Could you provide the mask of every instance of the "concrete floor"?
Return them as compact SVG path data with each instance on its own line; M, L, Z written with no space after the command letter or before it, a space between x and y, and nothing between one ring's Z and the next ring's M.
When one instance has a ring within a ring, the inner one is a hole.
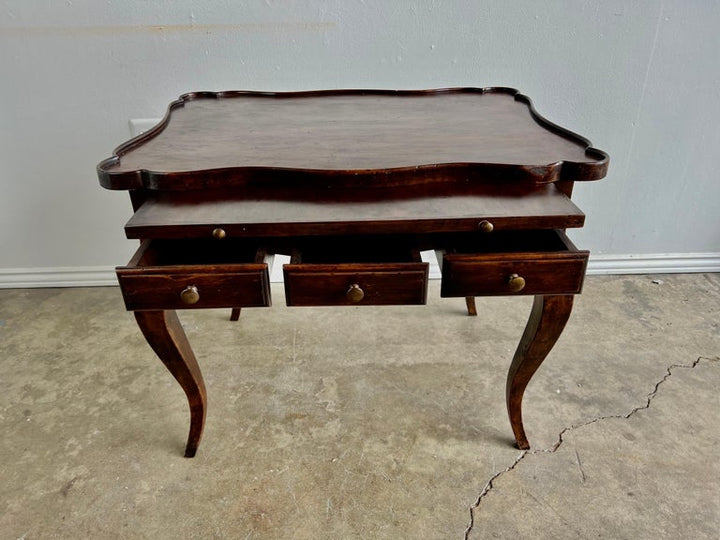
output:
M530 308L531 298L478 298L478 318L465 316L463 299L439 299L439 282L431 282L428 307L343 308L285 308L281 285L273 285L274 308L244 310L240 322L228 323L229 310L185 312L180 314L205 376L210 401L204 438L196 459L181 457L189 423L183 392L144 342L117 288L0 290L0 419L5 436L0 444L0 538L301 538L324 539L369 538L417 539L542 538L717 538L720 527L720 397L720 275L697 275L590 277L560 341L525 393L525 425L534 450L525 453L514 449L504 407L505 373Z

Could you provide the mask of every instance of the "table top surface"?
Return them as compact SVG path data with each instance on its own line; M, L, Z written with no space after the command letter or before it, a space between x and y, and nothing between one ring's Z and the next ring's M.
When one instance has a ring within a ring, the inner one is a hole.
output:
M508 88L460 88L422 91L347 90L287 93L231 92L186 94L170 104L167 115L158 126L118 147L114 155L97 165L101 185L111 189L144 189L170 191L274 186L391 187L436 183L548 183L558 181L598 180L607 174L608 154L593 148L587 140L540 117L527 97Z

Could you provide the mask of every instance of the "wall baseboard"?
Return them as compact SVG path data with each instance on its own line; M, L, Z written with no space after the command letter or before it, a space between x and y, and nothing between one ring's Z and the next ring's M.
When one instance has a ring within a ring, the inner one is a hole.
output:
M720 252L700 253L651 254L635 255L591 255L587 275L655 274L662 273L709 273L720 272ZM0 269L0 289L19 288L111 286L118 285L114 269L106 267L67 267L51 268L28 268ZM431 259L430 279L440 278L440 272L436 262ZM277 281L282 276L281 272L274 272L272 281Z
M76 287L103 286L118 286L114 268L102 267L66 267L50 268L28 268L0 269L0 289L6 288Z
M628 255L595 255L591 254L587 271L588 275L654 274L661 273L711 273L720 272L720 252L711 252L707 253L679 253Z

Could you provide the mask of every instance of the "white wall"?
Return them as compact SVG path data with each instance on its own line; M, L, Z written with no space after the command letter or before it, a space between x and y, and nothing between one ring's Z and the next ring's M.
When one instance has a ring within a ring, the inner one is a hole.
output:
M121 228L131 213L127 194L100 189L94 166L129 136L128 119L163 116L167 103L185 91L234 89L293 90L344 87L428 88L442 86L512 85L531 97L542 115L585 136L611 155L610 176L599 182L577 186L575 198L588 215L587 225L573 237L595 253L611 257L644 254L698 254L720 263L720 182L717 163L720 139L720 2L705 0L586 1L562 0L422 1L191 1L7 0L0 7L0 282L29 283L63 271L80 276L124 263L136 243L125 240Z

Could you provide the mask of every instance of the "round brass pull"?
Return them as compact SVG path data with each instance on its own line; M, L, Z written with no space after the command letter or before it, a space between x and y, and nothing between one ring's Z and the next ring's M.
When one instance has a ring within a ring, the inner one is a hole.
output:
M525 279L517 274L514 273L509 276L508 281L508 287L511 292L519 292L524 288L526 284Z
M186 304L190 305L194 304L198 302L200 298L199 291L195 285L190 285L185 288L180 294L181 301Z
M352 284L349 288L346 293L346 298L351 302L355 303L359 302L363 299L365 294L361 287L357 284Z
M494 226L490 221L484 220L478 224L478 228L483 232L486 233L490 233L494 230Z
M212 232L212 236L216 239L221 240L219 239L224 239L226 236L226 232L224 229L220 228L215 228Z

